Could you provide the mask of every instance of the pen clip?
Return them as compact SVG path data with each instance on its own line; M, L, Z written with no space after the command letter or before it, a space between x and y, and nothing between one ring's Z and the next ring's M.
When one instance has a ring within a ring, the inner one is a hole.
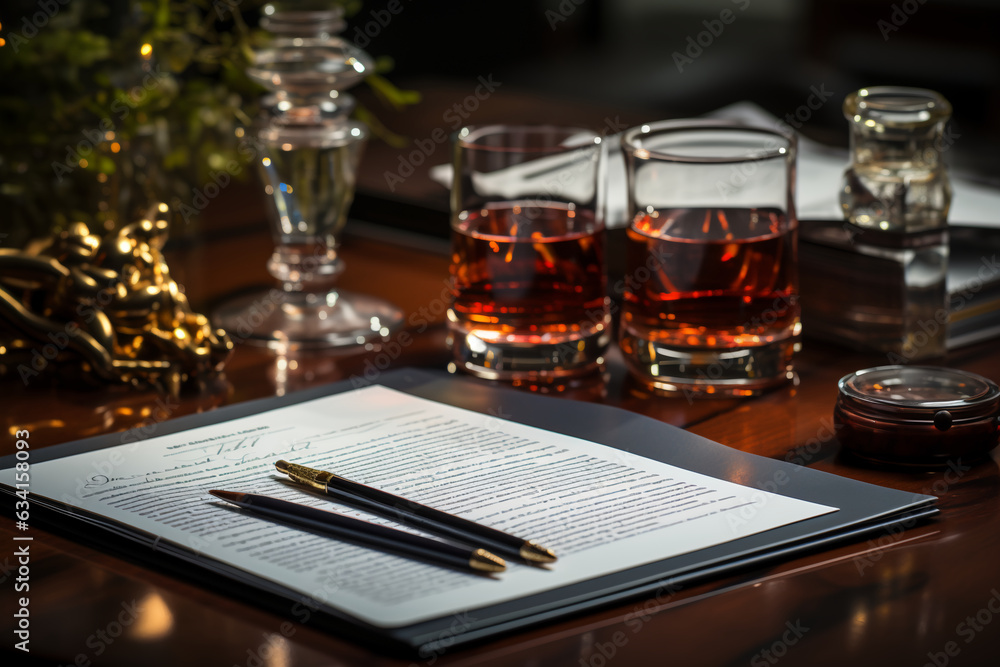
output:
M326 490L328 481L338 476L331 473L314 469L304 466L287 462L282 460L275 464L278 471L287 474L291 480L305 485L311 486L322 491Z
M295 482L324 491L326 490L326 485L318 480L301 477L293 473L287 473L291 481Z

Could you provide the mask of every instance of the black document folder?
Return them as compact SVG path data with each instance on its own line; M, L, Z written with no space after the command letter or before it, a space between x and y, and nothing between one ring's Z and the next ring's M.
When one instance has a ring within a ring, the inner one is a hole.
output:
M142 546L131 555L164 564L171 569L207 583L210 573L221 574L243 589L235 594L251 598L301 620L295 609L307 609L332 631L386 651L427 656L455 647L640 596L661 594L700 580L891 528L906 527L935 513L933 497L884 488L735 450L650 418L616 408L528 394L439 373L404 369L381 374L376 383L427 399L588 440L702 474L839 509L832 512L703 549L493 605L399 627L380 628L339 610L303 598L301 593L117 521L46 498L32 496L33 502L64 517L54 526L75 534L80 526L94 526ZM357 382L343 382L290 395L243 403L158 424L155 435L159 436L234 419L356 388ZM122 444L122 434L108 435L31 451L32 464ZM16 462L13 455L0 459L0 469L13 468ZM12 496L14 489L0 484L2 492Z

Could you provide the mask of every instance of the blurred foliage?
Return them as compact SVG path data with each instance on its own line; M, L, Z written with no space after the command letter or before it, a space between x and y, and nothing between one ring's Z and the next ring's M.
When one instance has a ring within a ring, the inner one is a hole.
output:
M77 0L5 0L0 12L0 120L0 228L9 234L4 244L17 244L80 220L95 230L112 229L131 221L141 206L157 199L186 202L234 159L241 164L237 148L238 128L250 125L264 91L246 77L244 71L252 56L252 48L267 39L256 23L264 0L107 0L101 3ZM412 91L401 91L376 73L370 83L382 101L397 108L418 100ZM379 135L394 143L405 140L384 130L368 110L362 111ZM339 2L348 14L358 9L360 1ZM376 72L384 72L391 63L382 60Z

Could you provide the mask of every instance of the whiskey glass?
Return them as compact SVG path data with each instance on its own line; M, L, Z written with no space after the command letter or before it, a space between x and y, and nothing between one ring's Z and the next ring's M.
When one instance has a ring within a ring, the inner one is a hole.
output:
M801 333L797 265L797 221L794 206L795 138L768 129L710 121L666 121L628 129L620 141L626 157L630 222L627 232L625 288L619 343L631 373L648 387L665 392L682 392L687 396L750 396L793 378L792 355L799 347Z
M517 126L495 125L461 129L455 146L453 183L451 195L452 261L450 267L452 298L447 314L453 362L457 368L483 378L508 381L580 377L598 369L611 336L611 322L605 272L604 227L596 206L601 137L587 130L546 126Z

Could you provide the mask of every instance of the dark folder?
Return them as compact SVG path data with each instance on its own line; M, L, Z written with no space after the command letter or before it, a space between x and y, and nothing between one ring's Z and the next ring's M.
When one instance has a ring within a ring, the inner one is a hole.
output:
M428 656L463 645L632 598L673 591L690 583L888 529L898 530L937 512L933 497L885 488L738 451L653 419L613 407L523 393L441 373L404 369L381 374L376 383L424 398L585 439L710 476L750 486L840 509L830 513L708 548L487 607L469 610L461 618L451 615L397 628L378 628L340 611L302 597L301 593L209 558L114 521L36 495L32 500L67 518L55 523L56 529L78 534L78 527L88 524L167 554L166 560L147 549L132 550L131 556L157 563L218 588L203 571L175 567L182 561L227 574L237 586L222 588L301 619L292 608L309 609L321 626L384 651ZM353 389L359 383L347 381L285 396L247 402L158 424L154 437L233 419ZM121 434L112 434L32 451L32 463L121 444ZM13 455L0 459L0 468L12 468L16 462ZM14 490L0 484L0 491L12 496ZM257 594L248 597L246 584Z

